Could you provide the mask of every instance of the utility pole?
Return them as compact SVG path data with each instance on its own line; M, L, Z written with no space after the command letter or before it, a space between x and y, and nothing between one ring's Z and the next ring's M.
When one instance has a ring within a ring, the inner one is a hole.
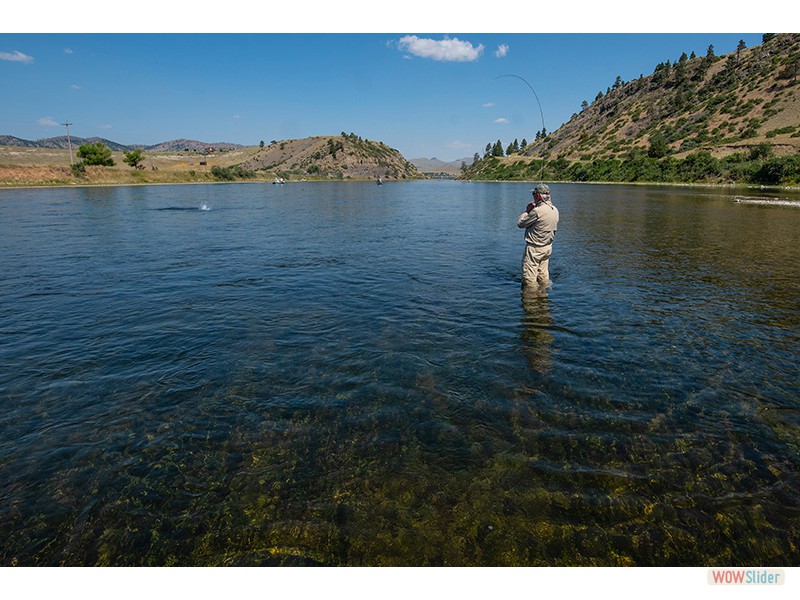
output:
M72 152L71 141L69 131L69 126L73 124L72 123L66 122L62 124L62 125L66 127L66 131L68 140L68 146L69 148L71 165L74 166L74 164Z

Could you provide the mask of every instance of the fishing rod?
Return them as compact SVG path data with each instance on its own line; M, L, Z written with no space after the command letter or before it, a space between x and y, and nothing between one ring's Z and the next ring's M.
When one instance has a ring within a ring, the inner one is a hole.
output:
M531 84L523 78L514 74L506 74L494 78L494 80L507 77L513 77L522 81L529 87L535 98L538 106L542 122L542 131L546 132L544 117L543 112L539 98ZM545 159L544 146L542 152L542 163L540 173L540 183L542 183L545 163Z

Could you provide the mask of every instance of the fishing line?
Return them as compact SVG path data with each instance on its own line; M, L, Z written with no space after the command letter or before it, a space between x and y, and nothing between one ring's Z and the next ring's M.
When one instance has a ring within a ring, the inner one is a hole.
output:
M540 101L534 89L528 81L518 75L510 74L506 74L494 78L494 80L507 77L514 77L524 82L531 90L536 100L539 109L542 122L542 131L546 132L544 117ZM545 163L545 158L544 147L543 145L542 154L542 164L540 172L540 183L542 183Z

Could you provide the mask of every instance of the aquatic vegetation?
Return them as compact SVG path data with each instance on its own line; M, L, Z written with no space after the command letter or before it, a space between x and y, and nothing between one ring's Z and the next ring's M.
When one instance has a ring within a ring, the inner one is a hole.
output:
M36 540L47 530L50 541L15 555L21 564L186 565L613 565L782 564L798 555L798 516L770 498L783 487L788 494L793 478L749 451L741 439L713 439L694 433L673 435L667 422L653 432L639 431L640 425L622 426L610 434L591 430L591 419L577 420L578 414L543 414L525 393L503 406L494 405L492 423L465 406L447 417L441 412L452 399L441 393L434 378L403 398L365 396L306 409L271 408L269 399L238 394L227 399L252 417L246 426L234 426L223 434L215 426L204 432L176 417L130 443L136 449L122 470L97 469L97 464L56 474L45 487L54 489L48 516L34 517L8 539L19 552L22 539ZM416 420L396 421L381 411L395 407L417 414ZM511 420L498 419L509 409L514 412ZM485 427L490 425L493 438L486 440Z

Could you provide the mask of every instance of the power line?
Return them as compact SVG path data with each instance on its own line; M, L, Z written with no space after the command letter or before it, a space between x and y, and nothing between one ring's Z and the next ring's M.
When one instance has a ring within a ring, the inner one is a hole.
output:
M69 132L69 126L73 124L73 123L66 122L62 124L60 124L66 127L66 131L68 140L68 144L70 155L71 166L74 166L74 164L72 152L71 140Z

